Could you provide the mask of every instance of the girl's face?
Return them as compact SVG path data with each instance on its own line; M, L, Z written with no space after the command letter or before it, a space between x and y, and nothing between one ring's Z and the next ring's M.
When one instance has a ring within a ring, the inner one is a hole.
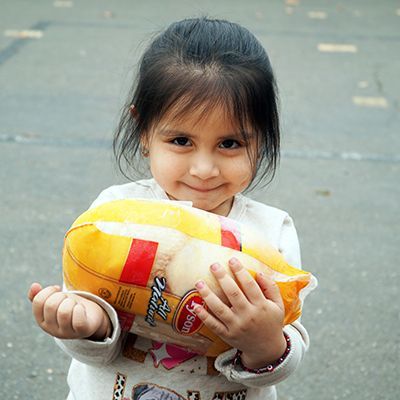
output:
M193 206L207 211L226 216L230 211L233 201L233 196L247 188L251 181L253 174L249 154L255 154L256 148L256 139L254 133L246 144L235 126L226 118L224 109L215 107L211 111L207 111L208 115L199 119L202 111L194 112L183 120L176 120L166 117L157 124L148 135L149 139L146 147L149 151L150 168L153 176L158 183L166 192L171 200L193 201Z

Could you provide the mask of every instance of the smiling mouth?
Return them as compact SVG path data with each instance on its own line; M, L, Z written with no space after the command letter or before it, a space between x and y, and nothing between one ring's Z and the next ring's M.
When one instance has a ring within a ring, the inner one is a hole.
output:
M189 185L186 185L186 186L195 191L204 193L212 191L218 188L219 186L211 188L203 188L193 187Z

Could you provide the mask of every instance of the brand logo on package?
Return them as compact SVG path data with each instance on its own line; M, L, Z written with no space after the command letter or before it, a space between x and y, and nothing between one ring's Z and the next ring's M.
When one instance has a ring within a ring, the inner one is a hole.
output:
M171 310L168 304L168 301L163 297L163 293L166 287L166 279L163 277L156 277L154 280L154 284L151 288L152 294L148 304L147 314L144 320L154 327L156 326L155 319L155 314L158 314L163 320L167 320L168 314Z
M191 335L197 332L202 326L202 322L199 318L194 311L195 307L198 305L205 307L205 303L203 299L200 295L196 290L191 290L183 297L178 306L174 317L173 324L174 329L180 333L184 335Z

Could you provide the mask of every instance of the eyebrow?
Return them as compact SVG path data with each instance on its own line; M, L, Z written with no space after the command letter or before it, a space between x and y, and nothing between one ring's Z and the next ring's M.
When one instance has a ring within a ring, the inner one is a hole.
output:
M163 136L168 137L184 136L193 137L190 133L182 131L176 130L167 129L163 129L158 132Z
M183 136L191 138L195 137L196 136L188 132L178 130L168 129L163 129L159 131L161 135L168 138L173 137ZM219 140L223 139L234 138L238 138L242 139L242 135L239 133L232 132L234 133L229 133L218 137ZM250 132L244 132L247 139L251 139L256 136L255 135L254 133Z

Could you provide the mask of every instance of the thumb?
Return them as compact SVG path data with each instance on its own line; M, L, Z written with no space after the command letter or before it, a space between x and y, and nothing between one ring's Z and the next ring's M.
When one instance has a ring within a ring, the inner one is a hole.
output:
M35 282L36 283L32 283L28 291L28 299L31 301L33 301L34 297L42 290L42 286L39 283Z
M282 309L284 308L282 297L279 288L278 284L273 280L269 278L265 275L261 273L257 273L256 280L260 287L265 297L275 303Z

